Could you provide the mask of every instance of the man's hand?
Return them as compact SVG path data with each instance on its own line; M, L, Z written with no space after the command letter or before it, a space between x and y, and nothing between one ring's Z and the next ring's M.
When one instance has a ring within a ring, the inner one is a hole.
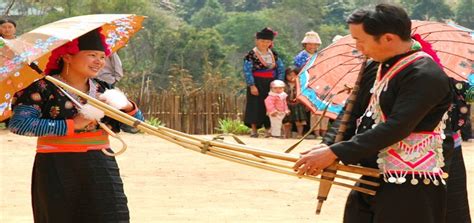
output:
M250 93L255 96L258 96L259 94L259 92L256 86L255 85L251 85L250 88Z
M299 175L311 175L316 176L320 174L322 170L326 168L332 164L337 158L337 157L330 149L327 145L321 144L314 148L305 152L301 153L301 157L295 164L293 168L295 172Z

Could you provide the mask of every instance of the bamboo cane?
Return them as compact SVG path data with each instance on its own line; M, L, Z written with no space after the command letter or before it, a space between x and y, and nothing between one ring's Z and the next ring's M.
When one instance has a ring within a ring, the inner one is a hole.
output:
M356 100L359 89L359 85L363 75L367 61L367 58L364 58L355 84L349 97L347 101L346 108L345 112L342 118L341 123L338 130L338 134L336 135L335 142L340 142L343 138L343 134L346 130L347 126L347 122L348 122L350 118L350 114L353 108L354 102ZM316 214L320 214L322 206L328 195L332 184L327 182L333 180L335 178L322 175L327 181L320 183L318 191L318 197L317 195L318 202L316 210ZM336 160L335 162L325 169L324 169L322 173L327 172L336 174L339 161L340 160Z
M62 87L88 100L88 103L104 111L106 115L128 125L132 125L147 133L154 135L189 149L202 152L214 156L221 158L225 155L227 159L233 159L241 164L243 159L247 159L251 164L253 166L268 170L274 171L274 169L278 169L279 172L285 172L280 169L263 165L256 165L257 162L253 161L254 157L250 158L248 157L240 158L234 154L227 155L225 153L230 154L227 150L276 159L284 161L295 162L299 157L298 155L288 154L282 154L277 152L264 150L248 146L237 144L219 142L203 139L174 130L163 127L156 127L140 121L104 103L85 94L50 76L46 76L45 78L53 83ZM333 181L333 184L346 187L366 193L371 194L375 192L367 189ZM344 170L350 172L352 171L363 172L356 168L351 167ZM258 162L267 164L272 163L266 160L258 160ZM327 181L324 179L318 179L318 181ZM364 170L370 173L372 170ZM220 150L216 152L212 150ZM293 174L291 171L286 171Z

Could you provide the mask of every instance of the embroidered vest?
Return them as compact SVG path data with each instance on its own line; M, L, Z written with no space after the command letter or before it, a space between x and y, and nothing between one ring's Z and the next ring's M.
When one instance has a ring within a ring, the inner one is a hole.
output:
M444 158L442 152L442 144L445 137L443 130L445 127L445 122L448 117L446 112L441 121L433 131L429 132L424 132L412 133L403 140L383 149L379 152L377 161L379 168L383 173L385 182L392 183L401 184L406 182L406 175L411 176L411 184L416 185L419 183L419 179L423 179L423 183L427 185L431 183L438 186L440 181L444 184L446 180L442 179L447 177L441 169L444 165ZM416 52L398 61L383 77L381 76L382 64L379 65L375 82L371 90L372 96L368 107L363 116L372 118L375 123L372 128L378 124L386 121L386 117L381 108L379 103L381 93L387 90L389 81L407 66L419 59L425 57L431 57L423 52Z

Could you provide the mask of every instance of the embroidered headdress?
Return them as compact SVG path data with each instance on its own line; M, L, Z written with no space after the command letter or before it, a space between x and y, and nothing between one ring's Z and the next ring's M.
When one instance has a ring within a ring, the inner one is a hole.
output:
M61 72L63 65L62 56L66 54L75 54L82 50L94 50L101 51L105 52L106 56L110 56L111 52L108 46L105 41L105 36L101 32L101 28L98 28L83 35L75 39L52 51L50 56L44 73L47 75L57 74L57 73Z
M256 38L259 39L273 40L277 33L272 30L271 28L267 27L266 27L260 31L256 33Z

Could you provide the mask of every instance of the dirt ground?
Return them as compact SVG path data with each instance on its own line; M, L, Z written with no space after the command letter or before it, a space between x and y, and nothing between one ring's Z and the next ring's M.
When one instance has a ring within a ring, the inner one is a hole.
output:
M129 150L118 158L119 164L129 202L132 222L323 222L341 222L344 205L349 189L337 186L333 187L320 215L314 214L318 184L312 181L245 166L191 151L156 137L144 134L125 134L121 134L129 144ZM32 222L32 214L30 200L30 181L36 138L17 136L0 129L0 222L15 223ZM262 148L283 151L296 140L252 138L241 137L246 144ZM474 143L465 143L463 152L468 172L468 185L474 185ZM297 147L296 152L307 149L319 141L307 140ZM472 186L469 192L471 212L473 216L474 190Z

